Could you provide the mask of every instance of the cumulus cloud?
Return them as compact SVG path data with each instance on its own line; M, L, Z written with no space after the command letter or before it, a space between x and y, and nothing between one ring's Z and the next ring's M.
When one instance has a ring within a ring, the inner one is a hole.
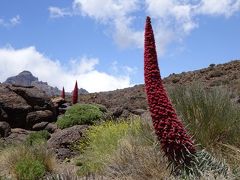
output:
M84 57L80 59L70 60L68 64L62 64L57 60L53 60L49 58L41 53L37 51L35 47L31 46L26 48L19 49L15 49L11 47L0 48L0 64L1 62L0 71L0 80L1 82L5 81L7 77L13 76L19 73L24 70L28 70L30 71L41 80L48 82L52 86L57 86L60 90L64 86L67 91L72 91L74 86L75 80L78 80L79 87L83 88L91 92L105 91L123 88L131 86L130 79L129 75L126 74L122 75L113 75L103 72L97 70L96 65L99 64L99 59L95 58L90 58Z
M111 35L118 45L123 48L133 47L142 48L143 46L143 28L136 28L135 24L139 22L139 17L143 15L150 15L153 19L155 33L159 54L163 54L168 44L174 41L180 41L194 30L200 26L197 20L197 16L223 16L228 18L240 11L240 0L103 0L99 1L95 0L73 0L72 7L72 15L80 15L89 17L111 29Z
M199 7L200 8L196 9L196 13L201 14L208 15L212 15L216 16L218 15L222 15L226 17L230 17L231 16L235 13L240 10L240 0L203 0L199 3Z
M7 20L0 18L0 26L7 27L13 27L21 23L21 19L19 15L17 15L13 17L8 20Z

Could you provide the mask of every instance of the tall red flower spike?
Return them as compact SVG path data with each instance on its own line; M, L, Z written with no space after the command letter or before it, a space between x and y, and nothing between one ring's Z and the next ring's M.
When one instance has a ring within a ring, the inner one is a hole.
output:
M147 17L145 27L144 53L144 71L145 89L147 96L148 103L151 114L152 119L155 132L160 142L162 148L169 160L175 163L180 164L189 164L191 160L190 155L196 152L194 145L190 137L184 127L181 121L178 117L168 97L163 85L158 65L157 55L154 36L151 24L151 20L150 17Z
M64 87L63 87L61 95L62 98L65 99L65 91Z
M78 87L77 82L76 80L75 87L73 93L72 100L72 104L76 104L78 101Z

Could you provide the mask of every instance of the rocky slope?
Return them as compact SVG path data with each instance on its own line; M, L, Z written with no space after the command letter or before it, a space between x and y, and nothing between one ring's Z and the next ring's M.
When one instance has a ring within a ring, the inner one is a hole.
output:
M163 79L165 86L186 85L198 82L209 88L217 86L224 86L234 91L235 93L235 100L240 102L240 60L236 60L228 63L216 65L212 64L207 68L202 69L194 71L184 72L180 74L172 74L168 77ZM96 103L101 104L105 106L113 112L116 117L125 117L131 114L142 114L147 108L146 98L144 90L144 85L136 85L136 86L119 90L111 91L108 92L92 93L85 95L81 95L79 98L79 102L90 103Z

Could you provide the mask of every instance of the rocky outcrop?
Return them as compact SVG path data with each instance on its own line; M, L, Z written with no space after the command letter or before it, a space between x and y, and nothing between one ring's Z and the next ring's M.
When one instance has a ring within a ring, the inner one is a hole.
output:
M4 121L10 124L10 128L21 128L32 129L33 124L39 123L43 121L47 122L51 122L55 120L57 115L54 107L50 99L46 94L35 87L31 86L25 86L27 87L11 85L0 84L0 121Z
M3 114L0 119L2 119L10 124L11 127L24 127L25 125L25 119L28 113L32 111L32 108L22 96L20 96L10 89L10 86L2 84L0 84L0 104L1 114Z
M89 127L86 125L77 125L75 126L61 130L53 134L52 135L50 139L48 141L48 148L53 149L56 154L58 159L63 160L66 158L69 158L75 154L75 153L71 148L72 145L81 139L84 135L85 130Z

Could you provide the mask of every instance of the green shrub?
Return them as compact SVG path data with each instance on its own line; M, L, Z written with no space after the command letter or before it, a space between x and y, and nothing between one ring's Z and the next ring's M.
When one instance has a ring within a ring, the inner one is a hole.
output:
M129 134L139 134L139 130L141 129L141 125L140 120L136 121L132 121L128 122L124 121L120 122L111 122L113 121L106 122L100 125L93 126L87 131L86 135L86 139L80 143L80 149L83 149L83 152L79 159L77 163L81 165L79 172L79 174L84 175L88 174L89 173L100 173L104 168L104 164L106 163L107 157L111 155L117 148L120 140Z
M236 145L236 146L240 145L240 138L239 134L240 130L240 109L236 104L231 101L230 97L230 93L223 89L217 88L206 90L201 86L196 84L188 87L178 86L175 88L169 89L169 93L172 101L178 113L187 126L196 141L196 142L201 144L205 148L210 148L214 147L218 143L222 143Z
M39 131L31 133L29 135L27 138L25 143L28 145L31 145L43 143L47 141L50 137L50 135L48 131L44 130L40 131Z
M44 176L45 172L45 167L43 163L38 160L29 158L30 157L24 157L24 158L19 160L15 165L15 169L17 177L17 179L22 180L35 180L39 179Z
M97 106L89 104L77 104L75 105L74 105L66 111L66 112L62 117L57 120L57 125L62 129L76 125L86 124L90 124L91 125L102 118L103 114L104 113L100 110L99 106Z
M6 176L7 175L11 175L11 177L16 177L19 179L34 179L34 178L37 173L38 178L36 179L41 179L41 175L45 173L46 172L52 172L55 166L55 158L52 153L49 152L46 147L45 144L35 144L34 146L18 145L9 147L1 151L0 158L0 175Z

